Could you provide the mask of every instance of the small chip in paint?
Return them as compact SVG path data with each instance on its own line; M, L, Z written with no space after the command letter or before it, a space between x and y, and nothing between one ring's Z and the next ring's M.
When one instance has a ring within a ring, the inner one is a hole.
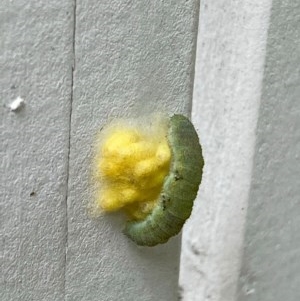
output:
M24 99L19 96L9 105L9 107L11 111L15 111L19 109L24 103Z

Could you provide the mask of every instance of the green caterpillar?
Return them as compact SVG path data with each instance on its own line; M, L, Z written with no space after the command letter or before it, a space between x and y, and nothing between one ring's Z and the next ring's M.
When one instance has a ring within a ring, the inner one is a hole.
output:
M173 236L178 234L181 230L186 220L190 216L195 198L201 181L204 162L198 136L192 124L189 119L182 115L175 115L170 118L168 133L168 140L172 155L171 165L169 174L165 178L162 191L161 191L157 205L149 215L144 220L134 221L128 221L123 232L138 245L147 246L153 246L167 242Z

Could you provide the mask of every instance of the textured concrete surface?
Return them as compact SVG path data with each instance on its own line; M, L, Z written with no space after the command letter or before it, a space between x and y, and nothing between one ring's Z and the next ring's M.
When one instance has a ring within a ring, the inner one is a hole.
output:
M178 236L164 246L153 248L138 248L121 234L122 222L117 216L89 219L85 206L91 196L89 181L93 139L97 131L112 117L138 116L156 111L170 113L177 112L190 114L198 15L198 1L98 1L94 0L60 1L7 1L0 1L1 47L0 61L1 67L1 159L1 267L0 300L176 300L180 249L180 240ZM19 96L25 99L25 104L17 111L11 112L8 105Z
M273 0L267 44L266 60L257 130L253 170L246 224L244 249L237 301L255 301L259 300L270 301L291 301L300 300L300 188L300 2L289 0L285 1Z
M194 123L199 132L204 151L205 165L203 180L191 218L184 228L181 262L180 284L184 301L230 301L235 300L235 293L239 274L243 237L243 232L251 182L253 158L255 143L255 132L260 101L265 60L265 53L271 1L211 1L201 0L194 98L192 114Z

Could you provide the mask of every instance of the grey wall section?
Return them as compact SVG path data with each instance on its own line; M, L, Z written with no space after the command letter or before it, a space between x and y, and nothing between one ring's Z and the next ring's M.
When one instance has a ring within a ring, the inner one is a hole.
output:
M0 300L9 300L176 300L179 263L180 237L173 238L168 244L153 248L138 248L122 234L123 221L117 216L103 216L97 219L90 219L85 206L91 197L90 166L95 135L106 122L115 117L133 117L158 111L170 114L175 112L190 113L198 15L198 1L90 1L17 1L0 1L1 49L0 59L1 69L1 165L1 264ZM25 105L13 113L7 106L18 96L25 98Z
M11 1L1 0L0 5L0 69L0 96L2 104L0 108L1 130L1 177L0 220L1 252L0 267L0 297L1 301L20 300L64 300L64 274L65 260L66 194L69 130L70 99L71 87L72 39L73 18L71 1ZM25 105L18 111L12 113L7 106L18 96L24 97Z
M300 300L300 233L299 229L300 223L300 5L299 1L288 0L284 1L274 0L273 4L268 37L266 62L258 124L253 174L246 225L245 246L238 292L238 300L257 301L257 300L272 301L282 300L291 301Z
M165 245L153 248L142 248L135 245L122 234L123 221L117 216L105 216L92 220L88 216L85 206L92 196L89 183L92 148L95 135L106 122L114 117L134 117L158 111L170 114L176 112L189 113L191 100L198 13L198 1L113 1L77 0L76 13L74 92L72 112L70 166L68 205L68 243L66 285L66 300L173 300L177 300L180 240L177 236Z
M203 180L190 218L184 227L182 245L180 276L183 300L190 301L234 301L235 297L243 245L244 227L251 182L254 149L256 136L255 132L261 96L261 91L265 60L265 52L270 11L272 1L251 0L253 1L201 0L200 17L192 117L193 122L200 135L205 161Z

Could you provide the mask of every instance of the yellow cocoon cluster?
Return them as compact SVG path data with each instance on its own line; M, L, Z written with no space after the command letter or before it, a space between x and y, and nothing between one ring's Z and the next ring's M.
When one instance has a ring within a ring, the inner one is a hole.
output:
M98 210L110 212L122 209L133 219L142 219L152 210L156 203L162 188L165 177L169 172L171 157L171 151L166 137L168 128L167 119L161 118L156 118L155 122L149 123L145 127L145 122L124 121L118 121L108 126L100 133L95 158L94 175L99 187L96 197L96 207Z

